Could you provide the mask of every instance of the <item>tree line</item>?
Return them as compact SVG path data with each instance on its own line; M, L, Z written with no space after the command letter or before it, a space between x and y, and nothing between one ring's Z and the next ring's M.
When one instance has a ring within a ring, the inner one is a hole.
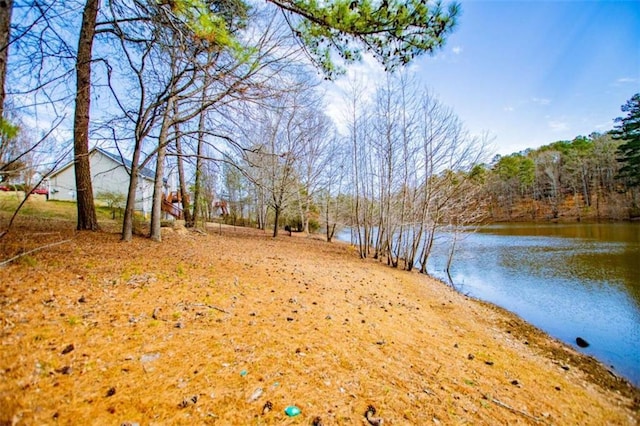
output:
M627 220L638 216L639 157L638 134L640 96L636 95L621 108L628 116L616 119L618 126L605 133L594 133L487 160L489 140L487 135L470 135L454 112L425 89L413 81L408 73L398 73L372 88L352 79L343 95L342 132L332 137L331 125L318 109L307 110L297 101L298 108L274 115L264 115L253 122L254 136L269 136L247 160L245 177L229 166L223 170L223 184L232 207L229 221L254 224L263 229L266 223L273 223L275 236L279 225L308 230L311 225L323 229L330 242L337 230L347 229L361 256L378 258L395 267L424 271L435 244L446 244L450 261L462 232L486 223L500 221L597 220ZM270 182L266 186L255 182Z
M626 220L640 217L639 195L640 175L640 94L635 94L621 109L628 115L616 119L617 124L614 129L603 133L594 132L588 136L578 136L569 141L558 141L536 148L505 156L496 156L491 163L481 168L481 177L483 184L482 196L489 201L487 205L490 221L531 220Z

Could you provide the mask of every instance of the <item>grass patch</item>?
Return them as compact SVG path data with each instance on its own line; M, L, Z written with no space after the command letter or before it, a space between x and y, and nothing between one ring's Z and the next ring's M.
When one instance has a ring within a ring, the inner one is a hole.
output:
M67 318L67 323L72 326L74 326L80 323L81 321L79 317L75 316L72 315Z
M30 267L34 267L37 266L37 261L34 257L27 255L25 255L19 258L19 262L23 265Z
M55 200L47 200L45 196L41 195L31 195L19 212L19 217L24 218L53 219L59 219L75 221L77 217L77 206L76 202ZM0 192L0 213L9 216L13 214L23 200L25 194L21 192ZM99 222L104 221L111 221L111 210L107 207L96 205L96 214Z

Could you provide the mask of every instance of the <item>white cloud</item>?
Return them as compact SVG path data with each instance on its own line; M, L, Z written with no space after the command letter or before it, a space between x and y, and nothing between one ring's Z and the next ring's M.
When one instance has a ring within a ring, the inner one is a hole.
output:
M333 81L322 83L325 90L326 109L325 113L333 120L337 127L339 132L344 134L347 131L345 117L348 117L348 94L356 90L360 98L360 102L365 103L370 102L374 95L377 83L384 81L386 75L382 66L376 61L374 57L368 54L364 54L362 62L351 64L347 69L346 75L340 77Z
M536 104L545 106L550 104L551 102L551 100L546 98L540 98L534 97L533 99L532 97L532 102Z
M610 121L602 123L597 124L593 127L597 130L600 131L607 131L612 129L614 125L613 120L610 120Z
M506 112L512 112L516 109L512 106L507 106L502 109Z
M463 50L460 46L456 46L452 48L452 52L457 55L459 55Z
M568 130L569 126L568 127L568 123L562 121L552 120L547 123L549 127L552 131L556 132Z
M617 78L616 82L620 84L631 83L637 82L636 81L636 79L627 77Z

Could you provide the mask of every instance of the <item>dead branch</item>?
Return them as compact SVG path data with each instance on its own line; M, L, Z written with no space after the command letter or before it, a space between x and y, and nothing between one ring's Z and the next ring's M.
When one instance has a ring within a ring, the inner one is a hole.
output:
M60 241L39 247L20 254L2 262L0 262L0 268L4 267L15 260L20 258L21 257L41 250L49 248L66 243L67 243L73 240L72 239L68 239L66 240Z
M536 422L540 422L543 420L531 415L524 411L516 409L502 402L501 401L486 394L482 394L483 398L488 400L499 406L508 410L514 413L519 414L523 416Z
M196 304L190 304L193 306L205 307L216 310L223 313L228 314L230 314L231 313L223 309L212 305L206 304L194 303Z

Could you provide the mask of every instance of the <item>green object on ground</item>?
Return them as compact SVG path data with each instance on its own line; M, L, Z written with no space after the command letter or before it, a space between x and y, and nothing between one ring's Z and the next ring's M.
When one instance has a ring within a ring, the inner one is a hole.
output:
M292 417L301 414L301 410L298 407L294 406L288 406L287 408L286 406L285 412L287 415L288 416Z

